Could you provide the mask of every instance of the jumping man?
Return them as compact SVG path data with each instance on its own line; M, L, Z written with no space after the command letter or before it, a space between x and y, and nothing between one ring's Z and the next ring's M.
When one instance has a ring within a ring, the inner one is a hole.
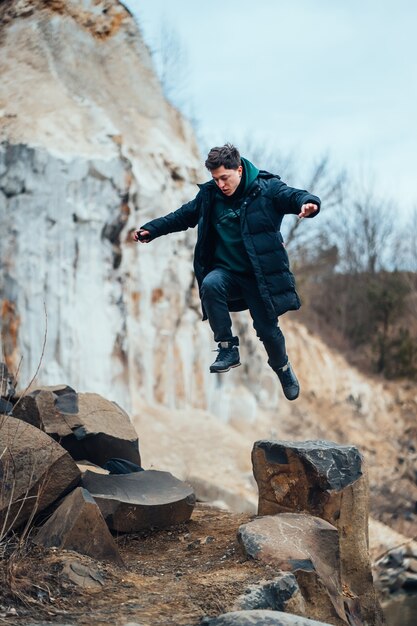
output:
M319 212L320 199L306 191L289 187L281 181L279 176L257 168L248 160L241 157L236 147L228 144L210 149L205 165L213 179L201 185L197 196L174 212L146 223L133 233L135 241L147 243L160 236L198 226L198 235L194 258L194 270L199 287L204 319L208 319L218 346L218 356L210 368L211 373L222 373L240 365L239 338L233 335L230 311L249 310L257 336L263 343L268 355L268 363L277 375L288 400L295 400L299 394L299 384L287 356L284 337L278 323L278 317L288 311L299 309L300 303L280 230L283 215L294 214L300 218L313 217Z

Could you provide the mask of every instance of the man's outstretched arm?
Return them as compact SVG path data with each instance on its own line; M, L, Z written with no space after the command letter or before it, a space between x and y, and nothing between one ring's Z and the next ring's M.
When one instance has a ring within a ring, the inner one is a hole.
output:
M138 242L143 243L148 243L156 238L167 234L184 230L195 227L198 221L198 207L197 197L188 203L185 204L175 211L170 213L165 216L152 220L143 225L133 233L133 239Z
M321 203L318 197L304 190L294 188L287 185L279 180L275 180L272 186L272 193L275 203L276 208L281 212L287 214L296 214L299 218L310 217L314 217L319 212Z

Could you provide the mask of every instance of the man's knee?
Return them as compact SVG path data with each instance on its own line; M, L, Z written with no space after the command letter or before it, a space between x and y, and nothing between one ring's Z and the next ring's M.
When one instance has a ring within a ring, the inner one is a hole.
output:
M213 294L219 294L225 292L225 287L221 278L217 273L212 272L206 276L203 280L201 286L201 293L202 297L209 296Z
M264 343L280 343L284 341L284 337L281 330L278 325L274 324L269 326L264 326L257 330L257 335L260 340Z

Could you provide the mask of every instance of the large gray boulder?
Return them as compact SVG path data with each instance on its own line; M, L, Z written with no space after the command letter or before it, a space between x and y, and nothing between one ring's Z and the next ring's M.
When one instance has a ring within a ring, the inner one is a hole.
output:
M0 416L0 471L1 479L0 502L0 528L11 530L25 522L33 515L41 511L51 504L61 496L72 489L80 480L80 472L74 461L65 449L45 433L33 426L22 421L9 416Z
M246 556L253 558L280 570L293 572L305 602L305 607L300 607L300 612L313 618L340 626L348 625L348 619L345 612L340 571L339 542L337 529L326 521L309 515L288 513L278 515L261 517L241 526L238 532L238 539Z
M69 386L61 385L35 389L20 400L13 412L14 416L38 427L60 442L75 460L87 460L102 465L112 458L122 458L141 465L137 434L126 412L116 404L95 393L77 393Z
M364 460L356 447L325 441L308 441L300 442L263 440L255 442L252 453L253 470L259 491L258 513L263 516L286 512L302 512L324 519L338 529L340 544L340 567L342 583L352 598L353 606L355 597L359 598L363 619L370 624L383 624L382 613L373 584L368 547L368 518L369 500L368 485ZM350 610L357 612L356 605Z
M331 626L331 624L309 619L307 618L278 611L262 610L254 610L252 611L236 611L227 613L214 618L204 618L201 622L201 626Z
M82 477L82 485L91 493L98 505L110 529L121 532L135 532L145 529L166 527L184 522L189 520L195 505L195 497L192 487L176 478L168 472L149 470L136 473L120 475L102 475L87 470Z

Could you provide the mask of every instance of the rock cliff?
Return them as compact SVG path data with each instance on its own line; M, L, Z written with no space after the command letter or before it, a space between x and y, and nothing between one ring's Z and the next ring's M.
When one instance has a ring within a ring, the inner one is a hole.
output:
M0 290L3 347L10 364L16 369L20 355L24 355L19 381L23 387L35 371L42 352L46 308L48 326L46 350L39 378L42 383L65 379L78 388L86 388L86 381L98 392L108 392L127 409L133 404L135 395L172 404L205 393L200 367L192 368L192 355L199 341L207 342L207 332L195 324L199 315L188 307L192 278L190 256L192 233L169 238L153 249L140 248L129 239L130 230L152 216L172 210L195 194L195 183L201 175L199 158L191 130L176 110L166 103L152 68L150 56L131 14L116 0L29 1L18 0L0 4L0 67L2 78L0 89L0 221L2 236L0 263L2 270Z

